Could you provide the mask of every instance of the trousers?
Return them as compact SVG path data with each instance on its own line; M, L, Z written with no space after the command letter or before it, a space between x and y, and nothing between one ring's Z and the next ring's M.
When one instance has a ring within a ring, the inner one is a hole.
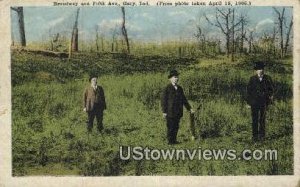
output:
M173 118L167 117L167 137L168 143L172 144L176 143L177 135L179 127L180 118L177 117Z
M253 105L255 106L251 106L252 124L252 130L253 140L256 140L260 138L264 138L266 134L265 130L266 116L266 112L267 106L265 105L261 106L257 106Z
M97 123L97 127L98 131L102 131L104 127L103 126L103 110L100 110L96 108L91 111L89 111L87 112L88 116L87 127L88 132L91 132L93 128L93 123L96 116Z

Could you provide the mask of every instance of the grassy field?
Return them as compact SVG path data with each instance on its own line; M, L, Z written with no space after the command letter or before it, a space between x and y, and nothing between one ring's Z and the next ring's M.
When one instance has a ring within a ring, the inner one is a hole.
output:
M265 142L252 143L251 138L251 123L250 110L246 106L245 99L245 88L250 77L253 73L251 61L240 58L236 63L229 63L228 59L222 56L212 59L175 58L160 56L123 56L119 54L77 54L74 60L69 61L64 59L48 57L21 52L12 52L12 97L13 109L12 118L13 176L30 175L74 175L97 176L134 175L285 175L293 174L293 140L292 91L292 58L270 62L267 67L267 74L271 75L276 87L275 102L269 109L267 119L267 138ZM146 160L136 161L132 159L124 161L119 158L119 146L139 146L160 149L176 148L193 149L236 149L239 154L245 149L278 149L278 161L233 160L183 160L179 161L161 160ZM192 141L189 125L189 114L185 112L180 125L178 139L181 143L173 146L167 145L165 137L166 125L161 113L159 101L162 89L168 83L167 76L168 70L176 68L181 72L180 82L193 108L201 107L196 112L196 131L199 139ZM104 123L105 129L102 134L98 134L95 127L92 134L86 134L86 115L82 110L82 97L84 88L89 85L87 78L90 71L97 71L100 75L99 84L103 86L107 102L107 109L104 114Z

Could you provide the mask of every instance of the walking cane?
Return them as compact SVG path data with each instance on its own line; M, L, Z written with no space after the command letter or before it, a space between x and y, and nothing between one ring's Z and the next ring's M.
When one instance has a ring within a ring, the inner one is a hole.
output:
M190 130L192 135L191 139L193 140L197 139L195 138L199 136L196 134L195 123L195 113L197 111L201 108L201 104L196 108L195 112L194 112L190 112Z
M191 139L194 140L195 140L196 135L195 128L195 113L190 112L190 128L192 136Z

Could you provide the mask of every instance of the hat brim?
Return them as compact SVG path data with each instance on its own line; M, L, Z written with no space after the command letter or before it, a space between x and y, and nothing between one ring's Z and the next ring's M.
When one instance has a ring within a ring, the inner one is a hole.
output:
M254 70L263 70L265 66L257 66L259 67L254 67Z
M168 75L168 78L170 78L174 76L179 76L179 73L175 74L172 74Z
M90 76L89 79L90 82L92 80L90 79L97 78L99 77L97 76Z

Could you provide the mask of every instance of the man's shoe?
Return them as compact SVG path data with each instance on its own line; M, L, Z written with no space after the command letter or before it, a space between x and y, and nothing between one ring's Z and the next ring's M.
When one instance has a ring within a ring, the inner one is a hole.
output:
M102 127L99 127L97 128L99 133L102 133L104 129L104 127L100 126Z
M180 144L180 142L176 141L175 140L174 144Z

